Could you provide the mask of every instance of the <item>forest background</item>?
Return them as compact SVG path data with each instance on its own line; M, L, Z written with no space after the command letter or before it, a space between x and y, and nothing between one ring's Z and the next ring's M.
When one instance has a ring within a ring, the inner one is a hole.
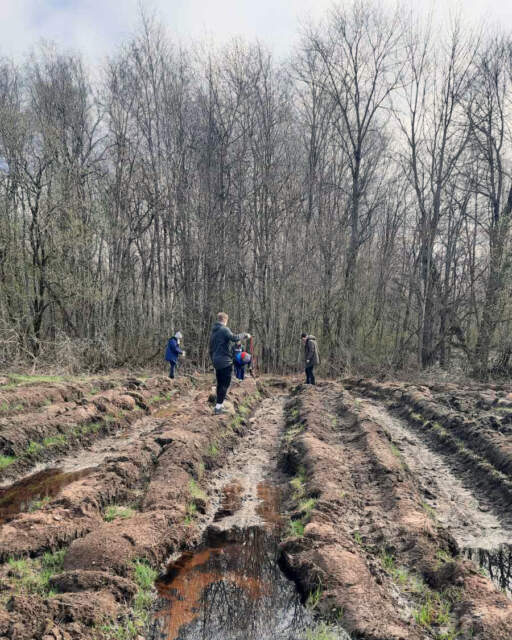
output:
M484 379L492 375L510 376L512 362L511 236L512 214L512 38L510 32L477 28L458 18L448 20L358 0L333 7L320 22L302 25L300 45L284 60L276 60L263 44L236 40L223 47L178 46L160 22L142 13L138 30L97 69L88 69L81 57L48 45L39 45L24 63L0 59L0 154L10 166L9 174L0 174L0 366L100 371L115 366L143 366L162 361L167 338L178 329L184 333L188 359L196 368L208 366L208 333L218 310L229 312L232 329L252 332L261 371L290 372L300 364L302 330L318 336L325 376L346 372L393 373L440 369Z

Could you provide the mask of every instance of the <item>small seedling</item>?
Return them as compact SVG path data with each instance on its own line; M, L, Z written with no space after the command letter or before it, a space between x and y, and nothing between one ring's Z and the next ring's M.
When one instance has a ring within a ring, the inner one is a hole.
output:
M132 517L135 515L135 511L133 508L119 505L110 505L105 509L104 518L105 522L111 522L116 519L127 519Z
M26 451L26 455L37 455L43 448L42 444L37 442L31 441L27 447Z
M310 592L308 596L306 601L306 605L309 609L314 610L318 605L322 595L323 591L321 585L318 585L314 590Z
M293 537L303 537L304 535L304 525L302 521L300 520L292 520L290 521L289 530L289 535Z

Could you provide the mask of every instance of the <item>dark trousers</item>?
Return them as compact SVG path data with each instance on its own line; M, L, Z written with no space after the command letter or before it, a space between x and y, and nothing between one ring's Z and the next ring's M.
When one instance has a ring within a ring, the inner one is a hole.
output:
M232 365L228 366L228 367L216 370L217 386L217 404L221 404L223 403L230 385L232 372Z
M316 383L314 373L314 366L310 366L305 368L306 378L306 384L311 384L315 385Z
M245 365L240 365L236 363L234 365L236 378L240 380L244 380L245 374Z
M170 361L170 371L169 376L170 378L174 378L177 367L177 362L174 362Z

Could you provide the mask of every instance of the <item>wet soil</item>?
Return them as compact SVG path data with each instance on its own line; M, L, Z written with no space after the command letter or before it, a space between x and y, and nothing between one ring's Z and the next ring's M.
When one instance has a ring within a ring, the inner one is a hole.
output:
M420 386L362 380L346 382L352 391L337 383L322 383L315 388L291 387L288 379L247 380L229 390L233 410L222 418L212 415L210 377L175 384L161 377L144 381L113 381L111 388L83 388L84 398L65 397L52 387L51 405L45 407L43 384L37 393L38 412L27 407L0 418L0 454L23 456L24 463L4 470L0 502L0 639L91 640L135 639L298 640L357 637L366 640L512 640L511 543L512 432L509 417L512 407L509 387ZM142 591L134 568L141 562L159 570L150 627L144 627L140 606L151 602L151 594ZM102 420L101 427L54 447L52 438ZM40 567L42 562L59 563L44 585L30 576L30 567ZM29 442L45 442L53 443L41 457L22 454Z
M307 629L315 626L312 616L301 603L299 595L293 583L285 578L278 564L279 553L276 541L263 529L254 526L239 533L239 540L204 548L199 552L185 554L169 567L167 574L157 584L158 592L164 607L155 616L151 637L172 640L204 639L219 640L288 640L303 637Z
M19 513L30 510L34 503L47 501L59 494L64 487L92 473L95 468L84 468L79 471L67 472L60 468L42 470L13 484L7 488L0 488L0 525L11 519Z
M357 636L382 640L450 637L510 640L512 636L512 602L459 554L460 548L451 532L451 517L455 523L454 533L464 530L463 514L450 504L452 495L455 500L465 499L473 510L474 524L464 541L478 540L480 520L485 521L491 533L498 526L497 540L507 536L498 519L486 519L486 512L480 513L480 504L449 474L438 478L440 487L446 482L447 494L427 482L437 474L450 472L436 459L428 459L399 424L391 423L385 407L357 400L338 385L332 383L300 391L291 403L290 414L294 418L289 430L288 464L306 481L304 497L314 505L305 524L303 536L286 541L284 548L287 565L305 590L321 583L323 591L317 606L326 613L334 609L343 610L344 626ZM425 489L430 491L428 499L437 504L444 524L426 501ZM420 467L424 461L432 465L431 476Z
M225 465L212 479L214 495L204 521L205 530L201 542L195 550L186 552L169 564L165 573L157 580L158 599L149 638L171 640L203 639L216 640L297 640L311 637L318 625L311 611L305 607L294 583L286 577L280 567L280 541L287 525L282 506L282 499L288 488L288 478L279 467L280 455L280 441L284 427L284 397L265 399L249 421L249 432ZM340 626L331 626L328 637L333 640L350 638Z
M443 456L427 446L413 430L409 429L406 422L388 412L386 408L373 401L363 401L362 406L371 418L381 424L404 464L408 467L414 476L425 502L431 508L431 513L440 524L449 529L461 549L470 548L494 549L505 543L512 543L512 527L506 525L510 516L499 509L493 510L493 503L488 496L464 484Z

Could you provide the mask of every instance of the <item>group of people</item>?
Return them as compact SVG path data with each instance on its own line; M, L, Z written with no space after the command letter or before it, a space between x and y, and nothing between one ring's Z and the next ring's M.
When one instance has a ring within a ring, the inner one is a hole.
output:
M217 320L212 329L210 340L210 356L215 369L217 382L215 414L221 414L225 412L224 403L230 384L234 365L237 379L243 380L245 376L245 367L251 363L252 359L251 354L244 350L242 341L251 339L251 335L247 333L233 334L227 325L228 315L221 311L217 316ZM320 358L316 338L303 332L301 338L304 348L304 358L306 378L306 384L316 384L314 373L314 367L320 364ZM185 352L179 347L183 336L178 330L168 342L165 357L170 365L169 377L174 378L180 356L185 358Z

